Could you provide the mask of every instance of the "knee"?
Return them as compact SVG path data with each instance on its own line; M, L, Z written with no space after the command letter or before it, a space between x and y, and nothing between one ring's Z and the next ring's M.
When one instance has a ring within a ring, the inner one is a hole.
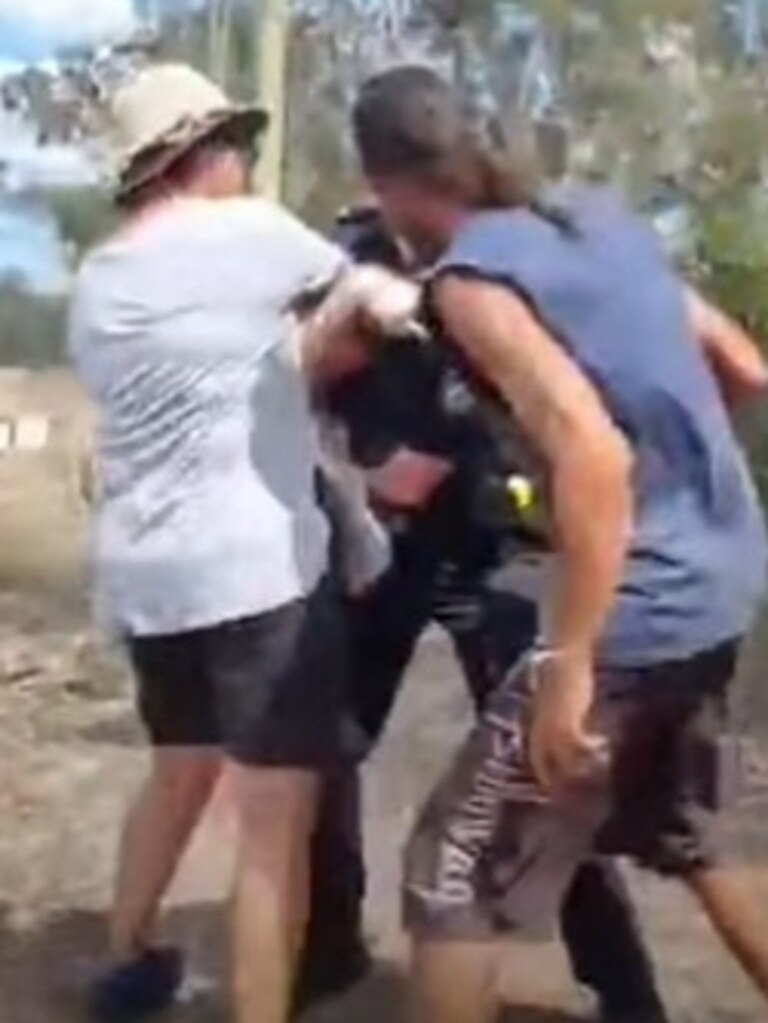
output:
M160 750L155 753L150 782L152 788L164 801L180 807L193 806L208 802L221 774L221 760L218 754L214 752L197 750Z
M317 779L309 772L235 767L231 773L231 787L239 828L239 842L241 855L253 862L287 859L297 852L308 851L311 838L315 828L319 787Z

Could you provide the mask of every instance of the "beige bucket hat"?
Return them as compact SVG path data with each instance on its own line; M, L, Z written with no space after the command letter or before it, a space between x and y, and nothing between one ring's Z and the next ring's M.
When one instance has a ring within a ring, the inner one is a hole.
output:
M111 106L112 135L117 155L116 198L125 198L163 173L192 148L212 134L229 128L248 145L269 125L269 115L256 106L237 105L213 82L189 66L182 64L163 64L147 68L115 93Z

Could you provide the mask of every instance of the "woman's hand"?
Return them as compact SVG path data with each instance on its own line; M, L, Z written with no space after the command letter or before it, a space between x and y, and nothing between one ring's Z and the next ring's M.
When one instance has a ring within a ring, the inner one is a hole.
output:
M592 665L581 660L554 653L543 658L531 668L537 673L534 701L534 707L529 740L529 756L534 773L542 786L549 791L555 790L565 784L587 778L595 772L605 768L608 755L606 739L589 732L588 720L594 697L594 679Z

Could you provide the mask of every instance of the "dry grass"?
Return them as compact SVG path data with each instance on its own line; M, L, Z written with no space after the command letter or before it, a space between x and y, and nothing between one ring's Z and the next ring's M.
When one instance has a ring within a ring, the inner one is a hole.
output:
M0 649L16 636L30 638L35 649L44 648L56 670L0 683L0 1023L71 1023L82 1018L81 987L104 949L103 908L107 903L116 838L123 808L142 771L144 756L119 660L95 649L85 624L84 540L86 513L79 495L77 468L89 422L88 407L67 373L12 379L0 371L0 416L44 412L52 417L54 444L45 454L0 456ZM403 1018L403 940L398 925L397 900L401 842L423 793L464 730L469 715L446 645L430 641L422 651L388 739L369 770L368 817L372 872L368 917L384 963L377 977L351 999L320 1014L316 1023L396 1023ZM681 1023L759 1023L767 1014L715 941L689 900L674 887L636 876L635 888L669 999ZM170 1017L179 1023L213 1023L223 1018L218 988L223 977L220 905L227 887L229 843L215 814L201 834L176 891L173 927L191 950L197 976L209 993ZM524 954L511 947L505 983L511 997L532 1007L508 1017L528 1023L564 1023L584 1006L567 974L559 948L537 949ZM767 789L744 811L738 833L764 852ZM768 899L768 874L758 870L755 882L755 899ZM753 679L762 677L759 650L752 661Z
M0 587L35 591L69 599L83 595L86 511L81 492L81 465L88 447L91 413L87 402L71 375L64 371L37 373L2 370L0 374L0 418L15 418L26 415L45 415L50 421L50 444L43 452L0 452Z

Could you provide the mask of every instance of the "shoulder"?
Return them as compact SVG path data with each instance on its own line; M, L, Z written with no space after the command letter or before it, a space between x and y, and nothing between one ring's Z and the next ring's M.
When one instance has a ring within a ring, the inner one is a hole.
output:
M286 214L281 208L257 197L243 197L228 199L195 199L186 201L176 209L173 221L181 230L192 228L220 233L239 234L245 236L256 233L263 234L284 223Z
M525 250L524 243L535 229L533 216L524 210L505 210L474 214L461 227L433 267L432 276L436 278L452 273L472 272L482 276L485 271L492 272Z
M435 277L450 273L471 273L492 278L543 279L570 264L575 254L581 252L595 239L632 219L616 195L608 190L566 186L544 191L530 207L479 212L466 220L434 267Z
M226 215L234 230L246 237L267 241L284 252L288 250L298 256L303 253L312 258L341 263L344 257L341 249L287 208L277 203L258 197L248 197L227 202Z
M172 238L180 236L211 238L262 238L291 228L295 219L290 213L279 206L257 197L242 197L229 199L211 199L197 198L180 200L152 223L136 232L136 238L141 237L146 242L150 238Z
M244 234L284 234L288 235L305 234L320 236L284 206L257 196L244 197L208 203L209 213L221 223Z

